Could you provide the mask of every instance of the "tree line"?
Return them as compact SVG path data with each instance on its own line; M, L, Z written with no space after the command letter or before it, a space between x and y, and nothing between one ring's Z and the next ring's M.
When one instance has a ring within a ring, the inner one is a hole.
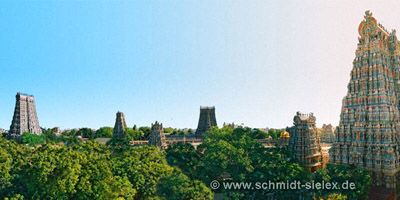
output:
M170 146L166 151L166 158L169 165L180 168L189 178L201 181L208 186L212 181L216 180L222 185L223 182L248 183L260 183L265 182L284 183L298 181L303 183L312 182L336 182L340 184L349 181L355 183L355 189L351 190L344 188L330 190L326 189L305 189L292 190L288 189L280 190L273 189L255 190L251 188L239 190L225 189L221 186L212 192L217 193L222 193L227 199L265 199L267 195L279 199L311 199L333 199L337 200L346 199L365 199L371 184L371 177L369 173L363 169L346 166L336 165L328 165L326 169L322 169L312 173L301 166L299 161L293 158L291 147L275 148L266 148L255 140L260 138L259 134L263 134L256 130L248 128L239 128L233 129L229 127L224 127L221 129L215 128L205 134L202 144L196 148L189 144L177 143Z
M92 140L67 144L61 143L47 142L39 146L31 147L0 137L0 197L4 199L20 200L25 199L131 199L170 199L171 195L175 199L213 199L213 193L203 182L191 179L178 168L169 166L166 161L165 154L159 151L155 147L146 145L132 147L128 146L122 151L113 151L111 146L102 145ZM171 182L175 184L165 184Z
M58 138L72 138L68 136L54 136L45 130L41 136L25 135L35 137L42 137L42 141L35 141L31 138L31 144L25 140L26 144L22 144L0 137L0 197L7 199L132 199L213 199L214 194L220 194L229 199L265 199L267 195L282 199L297 199L301 196L305 199L364 199L371 184L371 176L362 169L345 166L330 165L325 169L312 173L303 168L292 156L290 147L284 148L267 148L256 141L262 137L269 137L268 133L257 129L243 128L232 128L227 126L220 129L214 127L205 134L201 145L196 148L188 143L176 143L168 147L167 151L160 151L155 147L147 145L130 146L131 135L127 134L123 137L110 140L106 145L102 145L93 140L84 141L66 141L60 142ZM213 180L237 182L263 182L267 181L278 182L296 181L307 182L342 182L346 180L356 183L356 188L352 190L339 189L333 190L276 190L272 189L258 190L249 189L231 190L220 187L214 190L208 187Z

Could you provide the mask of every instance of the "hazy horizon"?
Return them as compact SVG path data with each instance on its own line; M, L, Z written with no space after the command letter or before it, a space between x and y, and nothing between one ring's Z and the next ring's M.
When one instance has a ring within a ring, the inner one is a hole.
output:
M400 8L400 1L387 1L383 7L381 1L259 1L79 1L27 1L23 3L5 0L0 8L1 26L0 40L2 45L0 57L0 128L9 129L14 111L16 92L34 94L40 126L50 128L57 126L63 129L85 127L96 128L114 125L116 111L124 112L128 126L149 126L157 120L167 127L196 129L201 106L215 106L217 122L220 127L225 122L260 128L282 128L292 125L293 118L297 111L304 113L313 112L317 119L317 126L324 124L338 125L342 99L346 94L358 39L358 25L363 20L365 11L370 9L375 18L389 30L400 28L397 12Z

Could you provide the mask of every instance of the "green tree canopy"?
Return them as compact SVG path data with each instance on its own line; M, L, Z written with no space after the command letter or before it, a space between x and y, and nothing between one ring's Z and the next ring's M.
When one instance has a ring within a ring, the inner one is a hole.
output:
M249 128L236 128L224 127L220 129L214 127L206 133L202 144L196 148L190 144L178 143L172 145L164 152L159 151L156 147L145 145L137 145L132 147L129 141L134 134L127 134L123 137L112 138L107 145L101 145L95 141L89 140L84 142L58 143L57 141L64 139L77 138L64 136L51 139L51 134L37 135L26 133L22 140L27 144L31 143L32 147L9 140L0 137L0 198L23 199L212 199L213 195L211 190L207 188L212 180L254 183L268 181L276 182L299 181L303 182L318 181L326 181L342 183L348 180L356 184L356 190L335 190L331 191L319 190L229 190L221 187L213 192L223 193L227 199L264 199L267 194L282 199L298 199L300 195L306 199L360 199L365 198L372 178L365 170L344 166L328 165L326 169L322 169L314 173L308 171L299 165L297 160L293 159L290 148L266 148L256 141L260 133ZM141 133L147 130L130 130ZM36 141L43 137L42 141ZM34 146L39 143L43 145Z
M172 168L168 165L166 161L163 153L159 151L155 147L146 145L144 146L136 146L126 151L113 156L112 161L113 167L112 167L114 174L118 176L123 178L127 178L133 186L133 187L137 192L134 199L144 199L148 197L156 196L156 189L160 178L168 176L172 173Z
M140 139L144 140L148 140L150 135L151 129L150 127L144 126L145 127L140 127L139 129L142 133L142 138Z
M4 189L9 185L11 166L11 161L12 163L11 157L7 152L5 149L0 149L0 190L3 189Z
M113 134L113 128L111 127L103 127L99 128L97 131L96 129L95 136L97 138L111 138Z
M293 159L290 147L272 148L266 148L255 140L267 136L262 132L248 128L239 128L233 129L227 126L220 129L213 127L210 131L206 132L201 145L196 150L192 145L179 143L170 146L166 151L168 163L181 169L184 174L188 175L190 179L202 181L205 185L209 185L211 181L216 180L221 182L228 180L234 182L250 182L252 183L270 181L277 183L281 182L285 182L299 181L303 183L314 181L334 181L341 183L346 180L351 180L357 183L357 190L350 190L328 191L320 190L316 191L303 189L295 190L278 190L274 189L256 190L226 190L220 187L217 192L223 192L228 199L265 199L265 195L269 194L280 199L297 199L301 196L306 199L319 198L345 198L354 199L363 198L367 192L370 179L368 173L361 169L354 169L341 166L330 166L329 164L327 169L312 173L300 166L298 160ZM270 133L277 135L283 130L278 130L270 129Z
M366 170L354 167L341 165L334 165L328 164L326 169L321 169L317 171L317 172L313 174L313 180L320 182L324 181L327 182L336 182L340 184L344 183L348 181L355 183L355 190L348 189L330 190L314 190L315 193L322 197L327 197L336 193L341 194L346 197L350 199L363 199L367 198L368 191L372 183L372 180L370 175Z
M268 134L273 138L275 139L278 138L283 131L282 129L274 129L272 128L268 130Z
M165 151L167 155L167 161L170 166L174 166L178 167L186 174L193 178L196 177L197 166L199 166L199 165L201 154L195 150L195 148L189 143L183 144L185 143L175 143L171 145L170 145L168 149Z
M139 140L144 137L144 133L142 131L135 129L131 129L133 128L126 127L125 130L125 136L128 140L132 141L135 140Z
M258 129L253 129L252 133L250 135L251 138L258 139L263 139L268 138L269 134L266 132L262 131Z
M187 176L180 171L175 169L173 173L167 177L161 178L158 185L157 192L160 197L164 197L165 199L178 200L189 200L196 199L209 200L213 199L213 194L211 190L205 186L203 182L196 180L192 180Z
M42 135L32 134L28 132L24 132L22 136L22 143L27 144L30 146L35 146L41 144L43 144L46 140L46 135Z
M169 127L168 128L164 128L164 132L167 133L171 133L175 130L173 128Z
M90 128L80 128L78 132L77 131L76 136L82 136L84 138L94 139L95 138L95 134L94 130L93 130Z
M77 136L77 130L73 129L69 130L64 130L61 134L64 136Z

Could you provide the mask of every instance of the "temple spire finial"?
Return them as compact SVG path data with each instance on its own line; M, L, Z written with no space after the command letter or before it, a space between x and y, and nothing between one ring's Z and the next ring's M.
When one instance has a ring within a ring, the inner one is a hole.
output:
M371 10L366 10L365 13L365 18L371 17L372 15L373 14L369 11Z

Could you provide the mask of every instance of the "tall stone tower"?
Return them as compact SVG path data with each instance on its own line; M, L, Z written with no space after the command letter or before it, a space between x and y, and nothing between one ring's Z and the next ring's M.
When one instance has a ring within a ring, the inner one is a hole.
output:
M123 137L125 133L125 129L126 125L124 114L121 112L117 112L116 116L116 120L115 125L113 131L113 137Z
M400 126L399 122L400 70L400 45L394 30L390 33L380 24L376 20L369 11L365 11L364 19L360 24L358 30L360 36L353 62L353 67L350 74L350 81L347 87L348 89L347 95L343 98L339 125L336 130L336 138L330 153L330 162L337 164L346 164L353 165L365 168L371 172L374 184L385 186L389 188L396 188L396 181L395 175L400 171L399 140Z
M299 112L297 112L294 118L294 126L286 129L290 134L289 142L289 146L293 147L294 157L300 160L301 164L306 168L311 171L315 171L321 168L323 164L323 159L321 147L317 129L315 124L316 118L313 113L307 114L302 114Z
M11 138L19 140L24 132L28 132L33 134L37 134L41 135L42 131L39 125L35 104L35 99L33 95L23 94L18 92L16 96L16 102L14 114L10 128L7 138Z
M165 150L167 147L166 140L162 123L159 123L157 120L154 125L153 123L151 126L151 131L149 139L149 144L156 146L159 150Z
M207 131L211 129L210 128L217 125L215 113L215 107L200 107L200 114L198 126L195 133L196 138L202 138L203 134Z
M321 142L328 143L333 143L334 141L335 136L334 135L334 130L335 130L333 126L331 124L325 125L327 124L323 124L322 131L322 133L320 137Z

